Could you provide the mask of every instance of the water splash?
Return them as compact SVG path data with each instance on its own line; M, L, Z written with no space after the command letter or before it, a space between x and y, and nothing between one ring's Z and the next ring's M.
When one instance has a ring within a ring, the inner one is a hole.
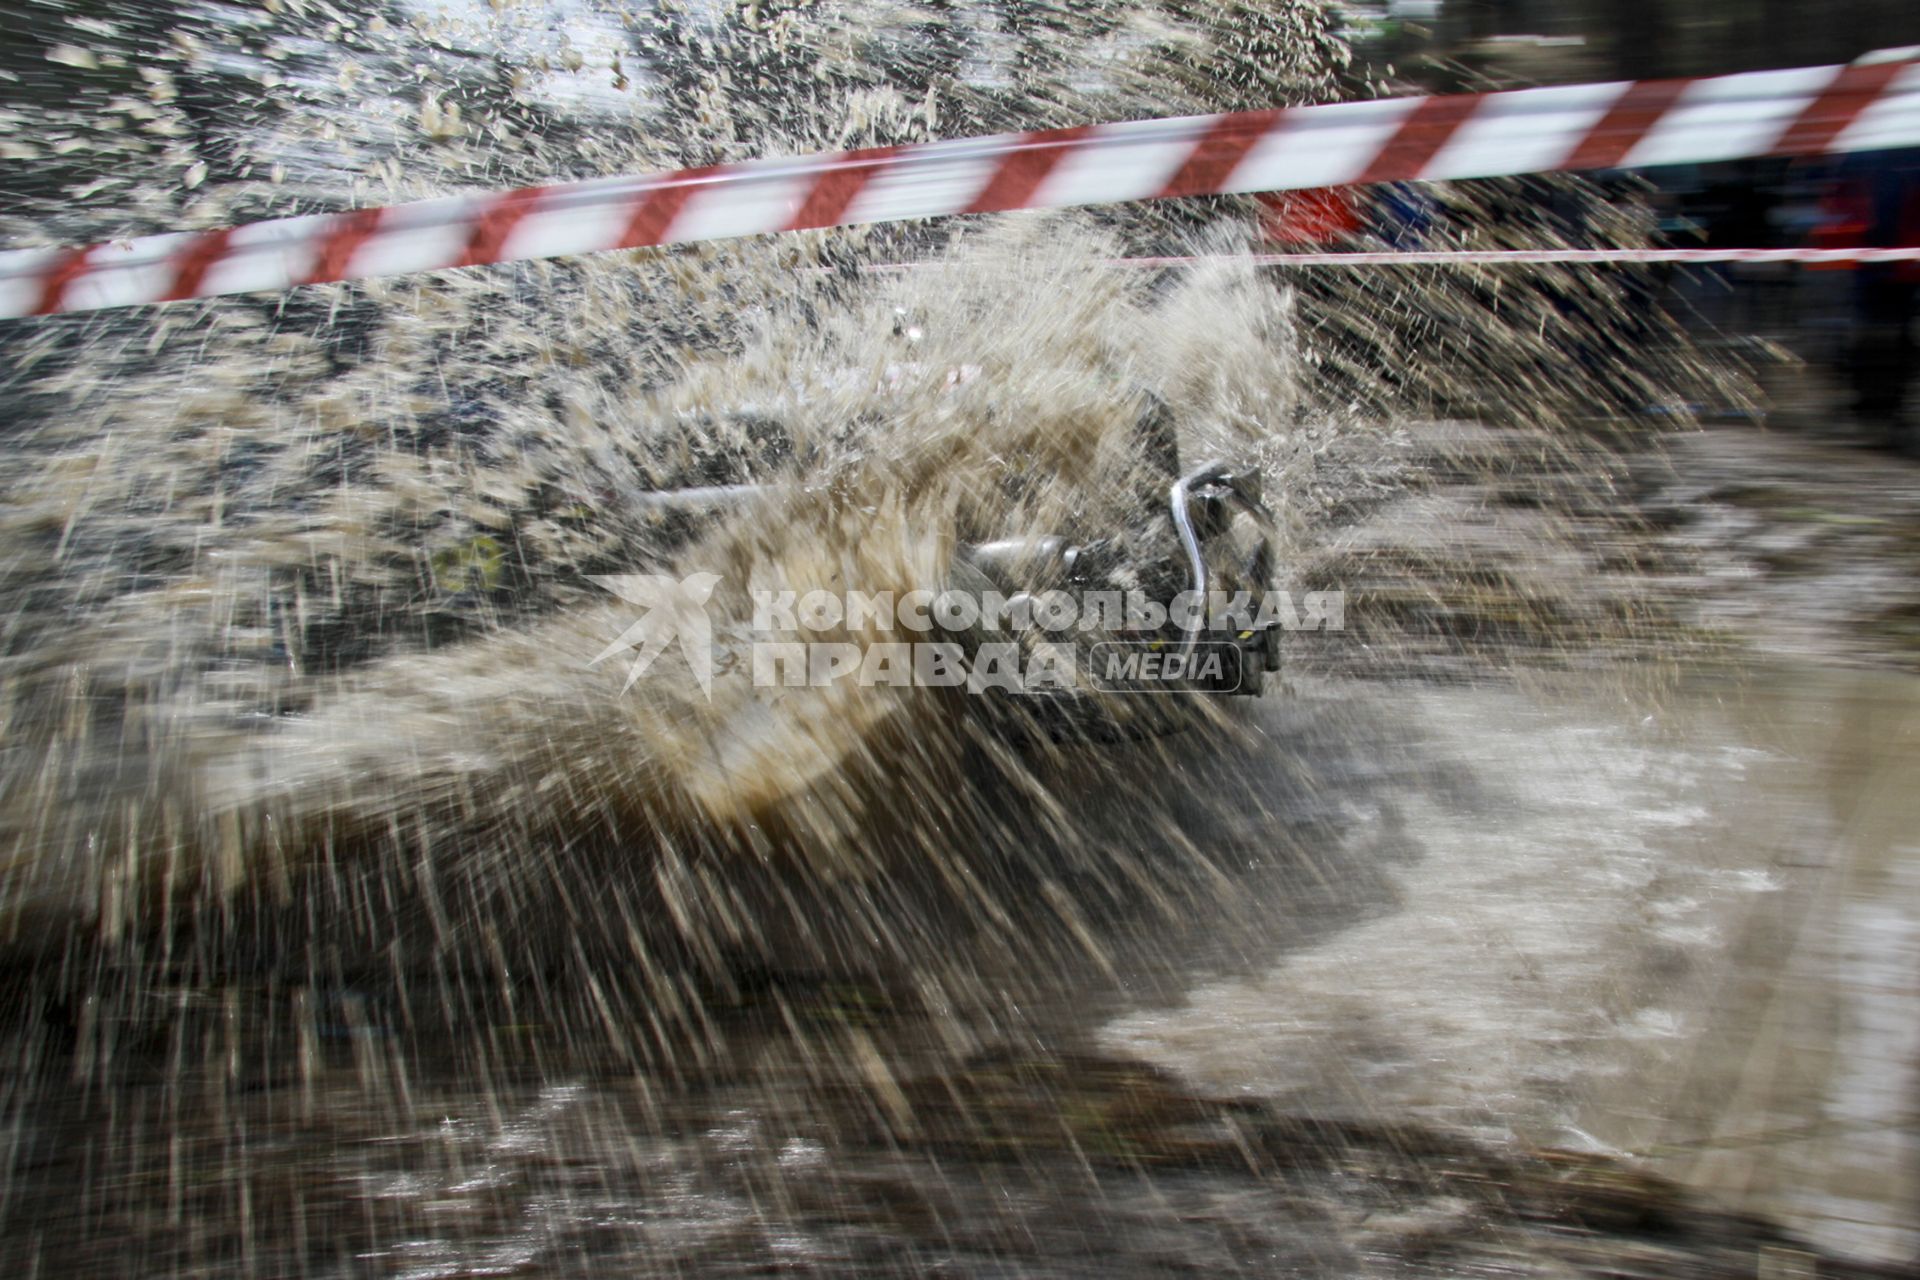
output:
M719 573L718 631L741 625L751 587L937 587L961 540L1140 524L1133 426L1150 397L1169 406L1189 455L1252 454L1304 560L1406 415L1446 408L1528 423L1525 450L1581 456L1555 429L1607 406L1693 398L1720 379L1642 309L1632 278L1558 272L1312 276L1262 271L1237 258L1260 234L1248 202L1194 201L1139 208L828 232L507 267L5 327L10 451L0 461L0 602L8 619L0 688L0 920L31 1015L9 1042L24 1071L153 1088L151 1109L88 1130L184 1202L188 1174L151 1168L157 1132L203 1102L223 1118L261 1081L353 1126L392 1122L419 1156L406 1197L488 1157L457 1135L429 1151L410 1081L443 1068L490 1107L520 1073L630 1080L639 1124L660 1124L666 1094L782 1057L827 1094L850 1089L899 1127L927 1097L900 1082L991 1045L1042 1055L1023 1010L1050 973L1116 971L1113 940L1133 919L1228 921L1245 912L1232 851L1195 841L1196 808L1241 827L1286 831L1320 780L1264 795L1221 785L1208 763L1268 742L1203 706L1189 734L1098 749L1057 748L923 689L762 690L723 675L708 701L668 656L635 688L589 660L634 619L590 581L599 572ZM792 151L1334 97L1345 58L1319 5L851 5L368 11L287 0L275 6L91 18L92 56L51 63L77 92L21 141L68 190L8 202L8 239L31 244ZM1443 195L1433 235L1463 246L1644 235L1641 212L1563 179L1464 185ZM637 500L651 490L748 480L787 484L750 513L700 520ZM205 1135L222 1213L237 1213L263 1158L244 1140ZM1171 250L1210 258L1194 268L1144 273L1115 260ZM692 1191L669 1227L696 1234L725 1210ZM380 1233L384 1262L456 1265ZM598 1212L562 1188L549 1201L560 1216ZM906 1032L874 1031L902 1006L918 1010Z

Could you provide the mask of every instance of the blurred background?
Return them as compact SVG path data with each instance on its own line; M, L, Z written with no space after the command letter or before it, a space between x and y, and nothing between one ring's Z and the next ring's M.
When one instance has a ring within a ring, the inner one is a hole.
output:
M1666 3L1650 0L1581 3L1574 0L1405 0L1396 3L1342 5L1362 73L1439 92L1604 80L1707 76L1798 66L1844 63L1920 44L1920 9L1883 0L1846 0L1818 5L1779 0ZM1863 442L1912 450L1908 383L1915 365L1915 265L1868 268L1748 264L1656 273L1662 305L1675 306L1710 341L1753 361L1769 389L1773 422L1850 433ZM1746 248L1895 246L1920 244L1920 153L1891 150L1835 160L1785 158L1645 169L1635 176L1656 211L1663 240L1674 247Z

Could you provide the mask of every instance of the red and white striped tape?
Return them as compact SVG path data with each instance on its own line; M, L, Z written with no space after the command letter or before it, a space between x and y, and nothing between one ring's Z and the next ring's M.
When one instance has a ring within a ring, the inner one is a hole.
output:
M1396 99L1120 123L743 163L648 176L604 179L261 222L230 229L158 235L76 249L23 250L0 254L0 318L289 288L303 284L781 231L981 212L1406 180L1460 179L1559 170L1634 167L1769 155L1809 155L1920 145L1920 61L1891 61L1683 80L1593 84L1470 95Z

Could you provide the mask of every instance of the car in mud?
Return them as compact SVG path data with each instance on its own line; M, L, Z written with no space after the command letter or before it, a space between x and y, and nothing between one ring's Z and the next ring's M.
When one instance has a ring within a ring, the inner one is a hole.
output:
M1148 394L1129 435L1135 462L1135 490L1124 527L1070 527L954 545L943 590L1002 602L1000 617L937 627L941 638L960 647L972 672L989 646L1047 649L1049 680L973 686L980 706L1008 737L1101 740L1167 733L1190 723L1191 705L1172 695L1235 698L1258 696L1280 664L1280 620L1269 606L1277 560L1277 525L1263 501L1259 466L1250 459L1210 459L1196 466L1183 460L1173 413L1158 398ZM640 506L698 517L761 501L796 481L788 435L777 417L756 409L738 411L733 425L786 464L781 478L653 490L627 495ZM1071 617L1071 625L1048 627L1042 615Z

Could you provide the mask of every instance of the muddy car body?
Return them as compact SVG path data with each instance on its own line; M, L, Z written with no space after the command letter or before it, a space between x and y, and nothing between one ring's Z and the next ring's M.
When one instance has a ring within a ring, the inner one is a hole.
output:
M940 638L960 645L972 671L988 645L1053 648L1051 668L1067 678L1013 689L974 686L989 714L1006 716L1008 734L1102 738L1163 731L1181 719L1174 705L1115 714L1115 699L1132 695L1257 696L1279 664L1279 623L1266 606L1276 566L1277 532L1274 517L1262 501L1259 467L1250 460L1210 460L1196 467L1183 462L1172 414L1151 396L1130 430L1136 491L1122 526L1082 518L1043 532L955 543L942 591L999 602L998 618L936 627ZM628 496L642 506L699 519L718 519L808 482L778 417L757 409L736 412L735 425L746 423L783 474L769 478L647 491ZM1049 602L1074 622L1053 630L1037 621Z

